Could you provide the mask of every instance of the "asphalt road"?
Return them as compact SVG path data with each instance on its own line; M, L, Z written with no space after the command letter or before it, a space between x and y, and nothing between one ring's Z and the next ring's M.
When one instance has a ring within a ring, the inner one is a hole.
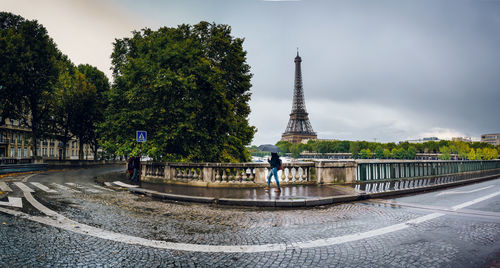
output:
M8 199L0 200L0 267L201 267L500 267L500 179L459 187L392 199L382 199L312 208L292 209L243 208L191 203L155 201L145 196L132 195L126 191L104 188L94 183L94 176L123 168L114 168L73 170L12 177L1 179L10 190Z

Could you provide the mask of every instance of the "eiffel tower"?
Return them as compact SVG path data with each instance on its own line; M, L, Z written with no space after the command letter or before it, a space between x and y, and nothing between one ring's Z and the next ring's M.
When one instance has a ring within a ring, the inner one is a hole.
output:
M295 79L293 101L292 109L287 127L285 131L282 135L282 141L288 141L292 143L299 143L305 139L316 139L317 137L316 133L313 130L306 111L303 89L302 85L301 64L302 61L297 50L297 55L294 60L295 64Z

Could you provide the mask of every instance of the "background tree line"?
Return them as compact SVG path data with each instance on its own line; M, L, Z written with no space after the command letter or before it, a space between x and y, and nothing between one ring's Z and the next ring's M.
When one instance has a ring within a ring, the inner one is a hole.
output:
M176 28L163 27L155 31L148 29L133 32L130 38L116 39L111 57L112 62L113 82L111 86L103 72L90 65L74 65L67 56L61 53L43 26L34 20L27 20L11 13L0 12L0 125L4 124L6 118L18 120L31 129L31 141L35 157L40 139L53 138L60 141L65 147L74 136L80 141L80 160L83 156L83 144L90 144L97 160L97 150L100 146L109 154L119 156L142 153L157 160L170 161L217 162L240 162L249 160L250 155L246 147L252 140L256 129L248 123L251 78L250 67L246 62L246 53L242 47L243 39L232 37L230 26L204 22L194 25L181 25ZM136 130L148 130L148 142L139 145L135 140Z
M479 160L498 159L499 146L495 147L487 143L475 142L469 143L461 141L454 141L442 140L438 142L434 141L430 141L422 143L416 143L402 142L398 144L394 143L382 143L363 141L330 141L310 140L306 143L294 144L284 141L279 141L276 145L281 149L283 153L291 153L292 157L296 158L302 153L307 152L323 154L330 153L350 153L353 158L369 159L373 158L384 159L415 159L417 153L429 153L440 154L440 159L445 160L451 159L451 154L456 154L460 159ZM260 153L256 148L251 148L252 154L257 155Z

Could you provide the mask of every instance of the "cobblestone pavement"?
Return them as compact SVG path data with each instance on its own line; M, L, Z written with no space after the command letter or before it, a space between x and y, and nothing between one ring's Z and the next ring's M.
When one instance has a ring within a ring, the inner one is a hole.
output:
M459 204L500 192L500 179L442 191L447 193L433 192L378 202L377 200L303 209L242 208L190 203L156 201L144 196L133 195L125 191L111 191L99 188L92 180L96 173L105 171L89 170L34 175L28 182L37 181L58 192L46 192L27 183L34 191L33 196L45 206L74 221L108 231L151 240L158 240L177 243L225 246L284 244L285 249L254 253L203 252L163 249L140 245L133 245L82 234L32 221L23 217L0 212L0 267L73 267L77 266L100 267L341 267L486 267L498 265L500 257L500 195L479 201L455 213L443 211ZM407 228L348 242L307 248L294 246L298 243L353 235L400 224L433 213L437 211L445 215L411 225ZM23 208L7 208L31 215L44 215L23 198ZM22 197L23 193L14 185L10 197ZM20 181L27 176L4 179L10 185L15 181ZM66 190L53 184L65 185ZM421 206L414 207L403 204L415 204ZM76 182L79 187L69 184Z

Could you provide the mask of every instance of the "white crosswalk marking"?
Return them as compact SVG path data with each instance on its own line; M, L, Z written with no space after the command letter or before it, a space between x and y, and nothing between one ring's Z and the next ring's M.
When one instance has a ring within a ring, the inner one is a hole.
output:
M70 188L60 184L56 183L52 183L53 186L63 191L74 193L80 193L80 191L73 189Z
M135 188L140 186L134 185L132 185L124 183L120 181L114 181L113 184L114 184L121 187L128 188Z
M494 185L491 185L477 189L466 191L448 191L442 192L436 195L437 196L449 194L462 194L471 193L483 190L488 189L492 187L494 187Z
M21 182L14 182L14 184L24 192L35 192L34 190L28 187L28 186Z
M31 184L40 189L41 190L42 190L48 193L57 193L57 191L53 190L42 184L38 182L31 182Z
M8 206L22 208L22 198L16 197L8 197L8 200L10 201L6 202L0 201L0 206Z
M64 183L67 185L77 188L86 192L95 193L101 193L102 191L96 189L88 188L84 186L74 183Z
M0 182L0 191L7 192L12 192L12 189L4 182Z

